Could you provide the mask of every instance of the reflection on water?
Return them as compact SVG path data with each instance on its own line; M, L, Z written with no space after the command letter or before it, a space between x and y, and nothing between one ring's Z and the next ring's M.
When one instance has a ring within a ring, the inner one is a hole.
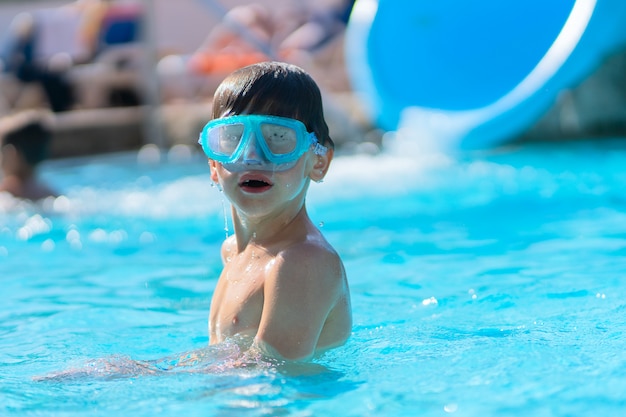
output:
M482 154L432 158L411 147L401 154L337 156L324 184L311 184L309 212L344 260L352 294L354 328L349 342L308 364L296 365L241 360L237 346L207 348L207 318L210 298L221 267L219 249L225 235L221 193L211 186L205 160L193 158L186 163L137 164L135 155L103 157L88 165L70 162L47 167L50 180L67 195L58 204L43 208L16 202L16 209L0 213L0 276L5 294L0 312L0 378L3 382L0 414L93 415L209 415L436 416L450 413L469 416L496 415L619 415L623 409L624 366L621 359L625 332L626 290L622 278L626 269L626 151L618 144L581 143L567 147L537 146Z

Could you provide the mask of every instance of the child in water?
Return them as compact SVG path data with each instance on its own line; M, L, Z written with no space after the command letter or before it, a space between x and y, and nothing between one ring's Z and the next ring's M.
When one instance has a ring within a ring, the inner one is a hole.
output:
M324 351L344 344L351 333L352 319L349 290L343 263L336 252L311 221L306 211L305 200L310 180L320 182L326 174L333 156L333 146L324 117L320 90L312 78L299 67L277 62L263 62L236 70L223 81L215 92L211 121L203 128L199 142L209 159L211 177L231 203L234 233L223 242L221 253L224 266L212 298L209 316L210 347L156 360L138 361L119 359L95 361L86 368L69 370L35 379L44 380L97 376L106 377L125 375L129 376L169 372L220 371L222 361L246 365L259 354L266 358L293 361L308 360Z
M314 80L299 67L279 62L263 62L236 70L223 81L215 92L211 121L203 128L199 142L208 157L212 180L217 184L231 204L234 233L223 242L221 253L224 266L212 298L209 317L210 344L214 345L235 337L252 349L272 358L292 360L307 360L324 351L344 344L350 335L352 322L349 289L342 260L308 217L305 201L310 181L321 182L328 170L333 157L333 145L324 116L320 91Z
M52 114L46 111L27 110L22 112L0 119L0 165L3 174L0 180L0 193L7 192L17 198L28 199L35 201L48 197L53 197L58 195L38 178L37 171L38 165L47 158L52 134L51 127Z

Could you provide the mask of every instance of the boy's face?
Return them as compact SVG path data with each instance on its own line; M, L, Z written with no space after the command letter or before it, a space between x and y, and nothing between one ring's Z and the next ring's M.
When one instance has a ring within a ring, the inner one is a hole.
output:
M233 164L225 165L214 160L210 159L211 179L220 185L225 195L236 208L252 216L259 215L265 215L286 205L303 203L310 180L321 181L324 177L328 169L334 153L331 149L324 155L315 154L312 150L308 150L289 169L277 171L271 169L272 164L262 165L242 162L233 169Z

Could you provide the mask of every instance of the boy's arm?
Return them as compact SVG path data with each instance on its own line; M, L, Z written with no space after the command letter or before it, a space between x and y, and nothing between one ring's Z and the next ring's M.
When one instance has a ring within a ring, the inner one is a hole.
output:
M305 360L311 358L315 351L320 334L329 313L340 295L343 282L343 268L337 254L315 245L305 244L297 248L291 248L277 258L265 281L263 310L259 327L254 343L265 355L291 360Z

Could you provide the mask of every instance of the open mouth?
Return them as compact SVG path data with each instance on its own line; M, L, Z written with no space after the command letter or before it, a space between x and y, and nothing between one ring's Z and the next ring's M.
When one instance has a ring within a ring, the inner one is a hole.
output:
M257 192L266 190L273 186L273 185L269 179L262 175L244 175L239 182L239 186L246 191Z
M247 180L240 183L240 186L244 187L257 188L267 187L271 185L270 184L264 181L260 180Z

